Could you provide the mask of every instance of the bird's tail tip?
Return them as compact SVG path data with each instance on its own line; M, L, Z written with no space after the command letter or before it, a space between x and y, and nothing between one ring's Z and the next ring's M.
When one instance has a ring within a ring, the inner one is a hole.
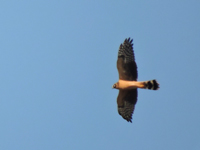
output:
M157 90L161 87L159 87L159 84L155 79L153 80L145 81L145 89L153 90Z

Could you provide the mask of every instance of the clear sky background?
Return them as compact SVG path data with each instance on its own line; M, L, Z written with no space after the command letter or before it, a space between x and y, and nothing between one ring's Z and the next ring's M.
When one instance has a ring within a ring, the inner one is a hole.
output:
M200 0L125 0L96 1L88 0L60 0L56 1L48 0L6 0L1 0L0 5L0 150L119 150L123 149L130 150L200 150L200 144L200 27ZM157 79L161 88L157 91L139 90L138 101L133 117L133 123L129 123L118 115L116 100L119 91L111 88L118 79L116 64L119 45L128 37L134 38L134 49L139 75L138 80L144 80Z

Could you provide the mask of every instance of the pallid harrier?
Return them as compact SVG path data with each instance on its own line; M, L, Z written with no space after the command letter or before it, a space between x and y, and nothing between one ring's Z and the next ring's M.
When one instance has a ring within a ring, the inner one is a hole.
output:
M157 81L156 80L142 81L137 81L138 74L137 71L137 67L134 56L133 49L132 39L128 38L129 39L125 39L124 43L120 45L118 53L117 67L119 75L119 81L113 85L113 88L118 89L119 93L117 99L118 108L118 112L123 118L129 122L132 122L132 115L137 101L137 97L138 93L137 92L137 88L155 90L159 89L159 85Z

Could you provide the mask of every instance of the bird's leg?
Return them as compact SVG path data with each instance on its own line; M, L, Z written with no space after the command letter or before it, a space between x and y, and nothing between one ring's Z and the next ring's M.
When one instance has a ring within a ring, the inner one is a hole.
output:
M145 88L145 82L143 81L130 81L130 85L131 89L140 88Z

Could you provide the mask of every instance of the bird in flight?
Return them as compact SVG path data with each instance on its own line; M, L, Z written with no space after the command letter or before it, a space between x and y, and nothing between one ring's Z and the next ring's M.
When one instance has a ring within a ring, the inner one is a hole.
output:
M132 122L132 115L134 111L137 100L138 94L137 90L138 88L145 89L154 90L158 90L159 88L159 84L156 80L142 81L137 81L138 74L137 71L137 64L136 64L133 50L133 46L132 41L134 40L129 38L124 40L124 43L120 45L118 53L117 66L118 71L119 75L119 81L113 85L113 88L118 89L119 93L117 98L118 112L123 118L129 122Z

